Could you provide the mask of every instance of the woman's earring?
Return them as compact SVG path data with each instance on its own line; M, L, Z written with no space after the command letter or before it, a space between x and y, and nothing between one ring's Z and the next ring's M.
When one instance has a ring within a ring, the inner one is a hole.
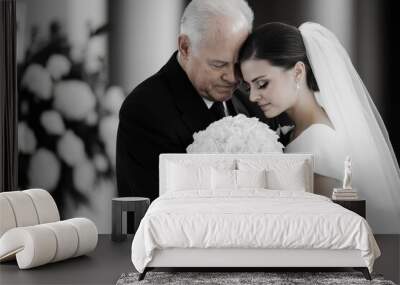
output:
M299 82L296 82L296 96L300 95L299 94L300 87Z

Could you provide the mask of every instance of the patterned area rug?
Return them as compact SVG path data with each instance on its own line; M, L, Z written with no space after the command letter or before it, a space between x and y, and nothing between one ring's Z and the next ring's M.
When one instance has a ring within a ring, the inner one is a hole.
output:
M395 285L393 281L384 280L382 275L372 274L372 281L366 280L361 272L159 272L150 271L146 275L144 280L138 281L139 273L132 273L122 274L115 285L153 284L163 285L162 284L182 285L185 284L221 284L225 285L240 284L269 284L273 285L312 284L344 285L349 284L368 284L391 285Z

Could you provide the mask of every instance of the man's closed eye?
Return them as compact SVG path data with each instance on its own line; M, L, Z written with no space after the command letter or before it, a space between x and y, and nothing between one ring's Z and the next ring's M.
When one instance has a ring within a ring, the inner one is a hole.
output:
M217 68L222 68L226 66L227 64L226 62L220 61L214 61L210 63L212 67Z

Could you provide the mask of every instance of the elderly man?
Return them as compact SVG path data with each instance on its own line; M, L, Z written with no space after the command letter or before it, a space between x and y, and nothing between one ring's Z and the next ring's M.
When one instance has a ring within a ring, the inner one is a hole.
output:
M121 107L117 141L117 175L118 191L120 196L144 196L153 200L158 197L158 159L160 153L185 153L187 146L193 142L193 134L204 129L211 123L226 115L235 115L240 112L248 116L263 117L262 113L257 106L249 101L246 95L234 92L236 88L235 65L239 48L252 29L253 13L244 0L193 0L186 8L181 20L180 34L178 40L178 49L162 69L137 86L126 99Z

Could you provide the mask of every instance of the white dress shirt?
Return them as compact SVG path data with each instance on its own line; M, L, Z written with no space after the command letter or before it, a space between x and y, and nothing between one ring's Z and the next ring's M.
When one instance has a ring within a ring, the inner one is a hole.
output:
M206 105L209 110L212 106L214 102L215 101L212 101L206 98L202 97L202 98ZM223 103L224 111L225 116L229 116L229 113L227 108L226 103L225 101L221 102Z

